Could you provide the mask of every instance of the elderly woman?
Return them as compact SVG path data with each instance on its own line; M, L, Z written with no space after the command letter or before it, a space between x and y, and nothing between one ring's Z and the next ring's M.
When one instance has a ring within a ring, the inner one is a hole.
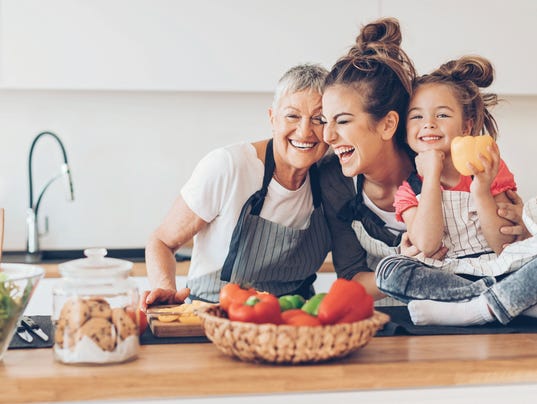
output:
M308 297L314 293L312 285L317 270L324 260L330 248L330 238L322 209L316 163L325 153L328 147L323 141L323 128L321 110L322 89L327 70L317 65L299 65L286 72L279 82L269 114L273 138L253 143L239 143L212 151L200 161L163 222L151 236L146 247L146 259L148 275L152 290L144 295L142 306L158 303L180 303L190 294L191 298L214 302L218 301L219 291L227 282L246 283L258 289L281 295L295 293ZM174 252L193 237L194 244L186 289L176 290Z

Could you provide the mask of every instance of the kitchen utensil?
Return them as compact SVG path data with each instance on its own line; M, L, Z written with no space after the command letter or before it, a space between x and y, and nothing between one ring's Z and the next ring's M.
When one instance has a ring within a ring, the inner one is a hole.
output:
M149 307L147 310L147 316L150 329L155 337L180 337L205 336L203 329L201 324L189 324L181 323L179 319L182 314L184 314L177 305L160 305L162 306ZM167 317L177 317L171 321L160 321L158 316Z
M198 314L201 318L205 334L218 348L223 353L251 362L288 363L318 362L343 357L367 344L380 328L389 321L389 316L376 310L371 318L352 323L318 326L298 326L249 323L229 320L224 311L219 305L199 309Z
M20 321L20 322L25 328L27 330L32 332L42 339L43 341L47 341L50 339L49 338L34 320L29 317L25 316L23 316Z
M33 342L33 338L26 328L22 323L22 319L17 322L16 334L17 333L19 337L28 343L29 343Z
M205 336L205 334L201 324L183 324L179 322L163 322L156 319L149 319L149 326L152 332L155 337L182 337L201 336Z

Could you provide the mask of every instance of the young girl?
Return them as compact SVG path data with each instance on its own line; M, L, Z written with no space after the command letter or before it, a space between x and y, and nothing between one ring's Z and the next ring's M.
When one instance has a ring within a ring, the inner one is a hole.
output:
M449 249L446 258L457 258L451 265L455 272L476 275L498 275L507 269L478 264L497 258L494 253L500 253L503 245L513 241L510 236L502 235L498 229L508 222L497 215L497 203L507 201L506 190L516 190L515 179L501 159L496 144L490 150L491 161L481 155L484 170L480 173L472 165L473 176L463 176L456 170L451 157L451 141L458 136L478 136L485 127L494 139L497 135L496 122L487 109L498 102L494 94L481 95L478 87L486 87L492 83L493 71L491 64L485 59L478 57L464 57L443 65L432 74L423 76L416 80L407 120L407 143L417 155L415 159L418 175L403 183L395 195L395 205L397 218L406 223L410 240L422 253L421 260L427 264L445 267L445 263L426 258L444 244ZM420 197L418 204L417 193Z
M494 94L482 95L478 87L487 87L492 83L493 71L491 64L482 57L464 57L445 64L431 74L416 79L407 119L407 142L416 154L416 167L418 175L412 176L396 192L394 205L398 219L406 223L410 240L422 253L416 258L396 257L384 260L378 268L377 281L395 268L410 267L429 269L439 267L442 271L481 277L485 283L493 284L498 276L515 271L531 261L537 254L535 243L531 240L510 245L502 252L503 246L513 241L509 236L502 235L499 229L507 223L497 215L497 204L507 200L506 191L516 189L514 178L501 159L496 145L489 147L490 159L480 156L484 169L481 173L470 164L473 176L463 176L455 169L451 156L451 142L455 136L477 136L485 130L495 139L497 132L496 123L487 108L498 103ZM462 323L461 318L442 318L444 313L430 313L431 302L412 302L408 308L415 323ZM423 295L409 298L429 298L447 301L456 301L461 299L458 288L440 284L423 284ZM443 245L449 249L445 261L437 261L427 257ZM479 322L492 320L487 305L482 304ZM404 291L397 290L398 297L405 299ZM394 295L389 285L387 293ZM393 284L393 278L384 284Z

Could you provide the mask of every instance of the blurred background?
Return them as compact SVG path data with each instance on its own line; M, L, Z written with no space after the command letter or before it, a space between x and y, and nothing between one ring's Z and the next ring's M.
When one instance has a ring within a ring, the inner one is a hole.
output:
M200 158L213 148L240 141L251 141L270 137L268 111L277 79L292 65L305 62L320 63L328 68L351 47L361 25L384 15L399 18L403 31L403 46L423 74L448 60L469 53L483 55L492 61L497 71L493 88L505 101L493 111L500 127L499 143L502 156L514 173L523 199L537 195L534 155L537 147L534 119L537 113L537 58L535 50L537 3L532 0L449 0L273 0L269 2L242 0L0 0L0 205L6 209L5 250L24 250L26 246L25 214L28 207L28 153L34 136L47 129L61 137L68 155L76 200L67 203L62 183L58 181L48 189L39 209L40 229L48 216L49 233L41 239L41 249L65 249L101 246L112 248L142 248L150 232L159 224ZM33 152L34 194L38 194L48 179L59 172L62 156L53 139L43 137Z

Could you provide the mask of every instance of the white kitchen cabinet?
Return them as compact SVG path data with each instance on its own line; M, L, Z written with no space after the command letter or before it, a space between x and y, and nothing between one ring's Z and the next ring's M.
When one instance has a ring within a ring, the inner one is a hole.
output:
M491 87L496 93L519 95L537 94L537 75L534 70L537 63L537 26L535 22L537 15L537 2L533 0L452 0L446 1L404 0L382 0L382 14L386 16L396 16L400 21L403 28L403 46L415 63L420 74L427 73L448 60L460 57L465 54L479 54L490 59L496 70L496 81Z
M278 77L291 65L306 62L318 62L328 67L352 45L361 25L382 15L398 17L402 25L404 37L403 45L415 62L420 73L428 72L446 60L470 53L483 55L491 59L496 69L497 79L492 88L499 93L516 95L537 94L537 76L534 72L537 56L534 51L537 38L537 0L449 0L270 0L46 0L0 0L0 89L71 89L271 92Z
M278 77L292 65L305 62L318 62L329 68L352 44L361 24L379 16L379 0L276 0L266 1L232 0L1 0L0 89L68 89L226 91L271 92Z

